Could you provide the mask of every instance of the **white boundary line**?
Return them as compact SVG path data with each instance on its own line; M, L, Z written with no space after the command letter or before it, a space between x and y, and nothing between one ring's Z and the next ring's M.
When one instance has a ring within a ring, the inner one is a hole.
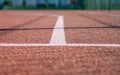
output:
M60 16L55 14L53 15L54 14L49 14L45 13L47 14L39 13L8 13L6 14L15 15L23 15L27 16L25 15L30 16L42 16L47 15L51 17L56 17Z
M50 44L31 44L33 43L26 44L19 44L15 43L17 44L11 43L0 43L0 47L41 47L44 46L42 47L47 46L66 46L70 47L68 46L73 47L77 47L75 46L84 47L120 47L120 44L66 44L66 41L64 31L64 25L63 16L59 16L56 24L54 29L53 34L51 38ZM39 16L43 14L37 14L35 15L39 15ZM116 15L111 15L114 16L118 16ZM57 28L61 28L62 29L57 29ZM31 14L34 15L36 14Z
M113 16L120 17L120 15L119 14L109 13L106 12L106 13L101 12L101 13L98 12L97 14L99 15L100 14L101 16L101 14L105 16ZM84 12L77 12L80 13L84 14ZM93 12L89 13L88 15L92 13ZM96 15L96 14L92 14L92 15Z
M103 13L102 15L108 16L119 17L120 17L120 15L116 14L112 14L112 13L107 14Z
M79 47L120 47L120 44L14 44L10 43L12 44L4 43L0 43L0 47L40 47L44 46L42 47L51 46L61 46L74 47L78 46Z
M55 26L53 32L50 42L50 44L66 44L65 34L64 31L64 22L63 18L65 18L63 16L59 16L58 18ZM61 29L58 29L59 28Z

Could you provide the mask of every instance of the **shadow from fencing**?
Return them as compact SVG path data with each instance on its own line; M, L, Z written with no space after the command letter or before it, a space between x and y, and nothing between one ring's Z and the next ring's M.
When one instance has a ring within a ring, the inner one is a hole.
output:
M47 28L6 28L0 29L0 31L19 31L24 30L22 31L29 30L51 30L55 29L51 27L52 28L49 27ZM65 30L72 29L119 29L120 27L120 26L106 26L102 27L66 27L64 28ZM62 28L55 28L56 29L64 29Z

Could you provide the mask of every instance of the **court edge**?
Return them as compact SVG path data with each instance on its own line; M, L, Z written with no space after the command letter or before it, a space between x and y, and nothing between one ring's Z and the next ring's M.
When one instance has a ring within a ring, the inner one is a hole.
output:
M120 47L120 44L29 44L31 43L27 44L17 44L9 43L11 44L5 43L0 43L0 47L39 47L44 46L42 47L47 46L66 46L70 47L68 46L72 47L73 45L73 47L77 46L82 47Z

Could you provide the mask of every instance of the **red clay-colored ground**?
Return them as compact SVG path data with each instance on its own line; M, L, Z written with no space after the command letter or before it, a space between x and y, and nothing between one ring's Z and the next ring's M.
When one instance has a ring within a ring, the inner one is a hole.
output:
M25 12L23 11L21 15L21 12L17 13L18 11L16 13L16 11L12 13L12 12L9 11L7 12L4 14L2 15L5 15L0 18L0 36L1 34L0 41L2 43L49 43L49 41L51 37L52 33L52 29L53 29L57 19L57 17L51 16L50 15L51 13L48 14L42 13L43 14L42 16L36 15L34 14L41 14L41 12L29 13L25 11ZM26 14L27 13L29 14ZM50 22L47 22L48 21Z
M66 38L68 43L90 43L97 44L95 43L99 44L101 43L108 44L110 43L115 44L113 43L118 44L120 44L120 29L119 31L120 27L120 16L110 16L110 17L108 16L109 14L112 15L109 13L106 14L108 15L103 16L104 14L103 15L101 14L105 12L103 12L101 13L97 11L98 12L88 11L89 12L83 11L81 12L80 11L74 12L73 12L68 15L69 14L65 15L65 32Z
M40 10L42 11L0 11L0 43L22 43L49 44L52 35L53 29L56 23L58 16L60 15L64 16L65 35L67 43L72 44L81 44L85 43L92 44L120 44L120 16L118 16L120 11L112 11L108 13L108 11L55 11L46 11ZM46 46L44 47L40 46L42 47L0 47L0 75L120 75L120 47L79 47L81 46L75 47L64 47L60 46L58 47L54 46L50 47Z
M120 73L120 48L104 47L1 47L0 54L0 75L119 75Z

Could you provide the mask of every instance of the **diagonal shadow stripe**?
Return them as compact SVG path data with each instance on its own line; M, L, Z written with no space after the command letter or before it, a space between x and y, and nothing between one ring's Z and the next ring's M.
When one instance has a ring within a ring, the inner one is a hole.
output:
M20 24L15 25L9 28L4 29L0 29L0 31L6 31L1 33L0 34L6 35L5 34L9 33L14 30L20 30L19 26L20 27L25 26L35 22L40 20L46 18L49 14L48 15L40 16L33 20L31 20L27 22ZM49 13L52 14L57 13L55 12L51 12L53 13ZM8 33L8 31L9 31L9 32Z
M94 21L108 26L116 26L113 24L109 23L96 19L91 17L84 14L79 13L75 12L72 12L78 14L80 16Z

